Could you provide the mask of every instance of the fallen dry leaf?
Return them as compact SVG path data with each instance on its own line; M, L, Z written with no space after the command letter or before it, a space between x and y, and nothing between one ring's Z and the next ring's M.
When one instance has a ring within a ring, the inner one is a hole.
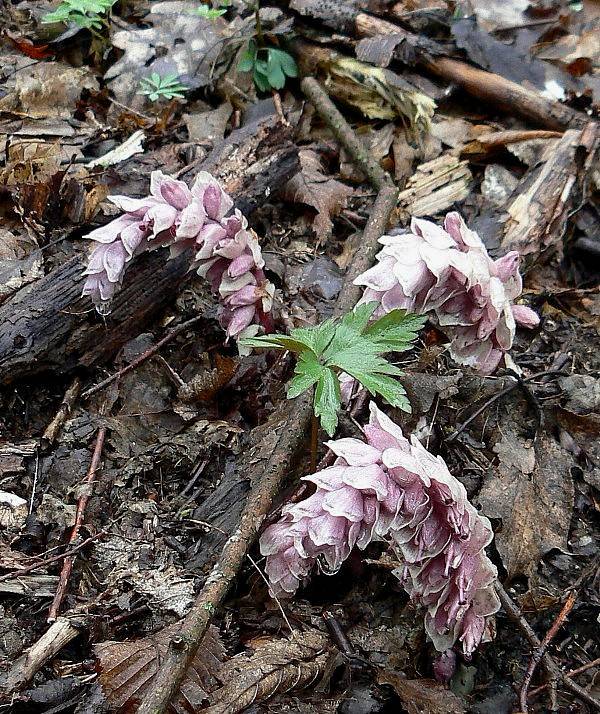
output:
M329 640L327 636L315 631L302 633L295 631L294 635L288 639L264 640L257 644L252 654L238 654L226 663L219 673L219 678L225 684L211 695L211 706L205 710L205 714L236 714L244 710L255 702L259 702L278 693L284 693L294 689L301 689L315 682L322 672L329 656L327 645Z
M301 171L287 183L283 191L283 198L290 201L304 203L316 209L317 215L313 223L313 229L321 242L325 242L332 232L332 216L336 215L345 207L347 198L353 193L353 189L323 173L323 167L317 153L309 149L299 151Z
M181 623L175 623L146 638L121 642L109 641L96 645L94 649L98 660L97 667L100 671L99 682L112 711L136 711L136 707L149 687L166 655L172 637L181 633ZM168 711L180 714L198 711L206 704L208 693L217 686L216 675L225 656L225 650L221 642L217 628L211 625L191 665L181 686L179 696L171 705Z
M574 460L556 441L544 434L539 436L534 445L522 438L509 425L503 425L503 438L493 447L500 460L496 472L486 478L478 499L485 514L490 517L502 519L502 526L495 536L495 542L510 579L519 574L532 575L543 556L553 548L568 550L567 540L574 497L574 486L569 472Z
M89 68L75 68L61 62L43 62L26 65L16 73L14 89L0 99L0 111L22 115L37 119L53 117L67 119L72 117L78 99L84 89L98 90L99 85Z
M405 709L410 714L463 714L466 710L464 703L459 697L437 682L429 679L406 679L401 673L389 670L384 670L378 674L378 683L392 686L400 698Z

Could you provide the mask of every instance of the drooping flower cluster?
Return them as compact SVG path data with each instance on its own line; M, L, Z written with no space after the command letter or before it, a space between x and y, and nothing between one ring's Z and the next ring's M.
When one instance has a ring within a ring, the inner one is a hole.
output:
M91 232L87 237L99 243L92 251L85 274L87 278L82 294L90 295L96 304L108 304L121 284L128 263L140 252L170 245L170 258L190 248L196 251L195 259L200 274L208 278L221 299L220 320L229 337L256 333L259 325L271 309L274 287L267 280L263 272L264 263L256 235L248 229L246 220L237 208L232 214L233 201L208 172L199 172L191 189L183 182L164 175L160 170L151 173L150 196L140 199L112 195L109 200L125 213L106 225Z
M440 327L450 339L450 355L459 363L469 365L484 374L492 373L512 345L517 324L532 328L539 323L539 316L528 307L513 304L522 292L522 281L519 269L519 252L513 251L495 261L490 258L480 237L468 228L459 214L455 212L446 215L443 229L430 221L413 218L408 234L382 236L380 240L384 247L377 256L378 263L353 281L366 287L361 302L379 302L377 317L399 307L415 313L432 311Z
M280 596L290 595L306 580L317 563L324 563L333 571L337 570L355 545L362 549L373 539L388 541L403 563L399 576L412 599L427 607L426 629L437 649L443 652L459 640L466 654L472 653L484 636L488 619L500 606L492 585L498 573L484 552L492 537L491 525L468 501L464 486L451 475L441 457L434 457L413 437L409 442L403 435L401 429L371 403L371 419L363 429L365 440L339 439L328 444L338 458L333 466L305 478L317 486L315 493L304 501L284 507L281 520L267 528L260 539L261 554L267 556L266 569L272 592Z

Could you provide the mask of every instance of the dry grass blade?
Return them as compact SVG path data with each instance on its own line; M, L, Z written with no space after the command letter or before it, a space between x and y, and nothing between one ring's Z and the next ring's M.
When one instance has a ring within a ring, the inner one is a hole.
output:
M329 640L326 635L316 632L298 633L294 638L262 641L256 647L252 655L239 654L226 663L218 676L225 682L224 686L214 692L211 698L211 705L204 714L237 714L255 702L264 700L272 696L308 686L319 677L329 656L327 645Z
M98 659L99 681L112 712L136 711L140 701L159 669L166 655L171 639L176 636L180 629L180 625L176 623L144 639L120 642L110 641L96 645L95 652ZM225 653L217 628L211 627L187 672L178 697L172 702L169 711L181 714L199 711L207 702L208 694L219 684L215 676L222 665Z

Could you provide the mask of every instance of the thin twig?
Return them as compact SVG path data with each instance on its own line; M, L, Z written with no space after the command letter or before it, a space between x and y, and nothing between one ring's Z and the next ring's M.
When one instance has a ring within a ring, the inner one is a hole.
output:
M287 625L291 633L294 637L295 631L290 622L277 595L273 594L273 598L275 601L281 613L283 619ZM268 579L254 559L247 552L246 556L257 571L260 577L269 589L270 584Z
M302 432L307 428L312 414L312 400L305 394L296 399L287 419L280 427L282 435L279 448L272 452L266 461L258 459L248 476L253 486L243 510L238 527L226 542L220 557L206 581L193 606L182 624L177 646L170 646L168 654L159 672L149 688L138 710L138 714L164 714L168 709L169 703L181 685L187 670L203 640L215 611L220 606L241 569L276 496L289 472L287 465L290 449L298 443L291 430L297 430L300 423ZM355 305L360 295L360 287L353 285L354 278L372 264L378 245L378 239L386 230L391 213L396 204L398 192L396 188L386 184L378 195L363 235L363 240L346 274L343 287L336 303L335 314L342 314Z
M495 394L491 397L451 434L445 441L450 442L457 438L465 429L470 424L480 415L498 400L505 396L524 383L527 383L543 377L552 376L565 376L565 372L556 370L548 370L539 372L520 380L513 377L513 382L506 387Z
M558 616L544 637L539 647L535 649L532 656L523 681L520 692L520 706L522 712L528 712L528 706L527 701L529 688L534 673L550 643L566 620L576 601L577 595L576 591L571 591L568 596Z
M337 138L351 155L357 165L369 179L372 184L379 190L392 183L389 176L369 153L366 147L360 140L326 93L317 80L311 77L307 77L302 80L301 85L302 90L334 133Z
M569 690L596 710L600 712L600 702L593 697L584 689L567 676L548 653L544 651L541 660L550 677L554 682L559 681ZM503 607L509 618L514 621L530 644L535 648L539 648L543 644L521 613L518 607L511 598L501 584L497 581L495 588Z
M107 533L107 530L103 530L86 539L79 544L63 552L51 557L43 559L35 563L23 567L17 570L11 571L0 576L0 582L14 579L31 572L46 567L54 562L59 561L74 555L85 547L90 543L96 540Z
M32 490L28 511L30 516L33 512L34 504L39 474L40 457L39 448L37 448L35 455L36 458Z
M162 347L171 341L179 334L198 322L205 319L203 315L199 315L175 327L153 346L144 352L127 365L114 374L106 378L96 385L84 391L81 396L82 399L86 399L100 391L129 372L135 369L141 364L158 352Z
M77 538L84 519L86 506L92 494L96 476L98 470L107 431L106 427L102 426L98 430L95 446L90 466L83 483L83 490L78 500L75 521L69 537L69 543L73 543ZM49 610L48 622L55 622L66 592L74 561L74 555L70 555L64 560L55 596Z
M80 394L82 384L80 378L76 377L67 390L56 414L50 423L46 428L42 436L42 442L48 447L55 443L66 420L71 413L74 405Z
M600 665L600 657L599 657L575 669L571 670L565 673L565 677L572 678L592 668ZM528 697L531 698L544 691L550 686L546 683L528 692Z
M548 130L508 130L488 133L476 137L475 141L482 144L490 146L507 145L527 140L554 139L563 137L563 132L552 131Z

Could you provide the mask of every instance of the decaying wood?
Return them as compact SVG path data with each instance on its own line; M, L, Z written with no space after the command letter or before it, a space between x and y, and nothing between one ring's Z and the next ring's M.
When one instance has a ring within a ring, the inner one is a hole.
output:
M520 85L491 72L479 69L465 62L444 56L444 49L432 41L415 34L390 21L361 12L350 3L334 0L291 0L290 7L301 15L317 20L337 31L363 38L377 38L376 41L360 43L357 54L360 59L384 66L393 58L403 62L410 61L439 78L457 85L476 98L487 102L500 110L521 116L542 127L553 129L582 128L588 121L586 116L558 102L546 99L536 91L526 89ZM388 42L382 41L387 36Z
M398 196L398 207L400 212L404 211L409 216L419 216L432 215L448 209L453 205L465 199L468 195L473 177L466 161L462 161L451 153L445 153L437 158L422 164L418 166L412 176L408 180L405 188Z
M116 295L111 315L104 321L95 311L89 299L81 296L83 284L83 257L74 257L38 281L19 291L0 307L0 383L6 383L24 375L47 370L63 373L78 367L89 367L106 361L127 341L141 332L151 319L171 301L188 277L190 253L168 262L162 249L141 256L126 274L123 289ZM213 151L206 160L189 171L179 172L185 176L203 169L212 172L234 198L236 206L247 215L269 198L297 169L297 150L290 141L290 129L271 119L235 131Z
M6 699L13 693L23 688L33 677L45 663L49 661L64 647L80 633L79 624L83 619L75 617L60 617L55 621L41 638L12 664L11 668L0 677L0 697Z
M541 158L540 164L526 173L514 192L514 199L507 208L509 218L505 224L501 246L502 252L517 250L530 262L542 253L551 250L559 250L571 211L579 205L586 194L588 181L595 164L600 146L600 129L597 123L591 122L582 130L568 130L557 144L550 145Z
M417 139L429 132L431 121L435 108L435 101L421 90L393 71L362 62L328 47L308 42L300 38L294 38L289 47L296 57L301 75L307 77L322 77L324 85L331 96L349 106L358 109L368 118L387 119L401 119L408 129L412 129Z

